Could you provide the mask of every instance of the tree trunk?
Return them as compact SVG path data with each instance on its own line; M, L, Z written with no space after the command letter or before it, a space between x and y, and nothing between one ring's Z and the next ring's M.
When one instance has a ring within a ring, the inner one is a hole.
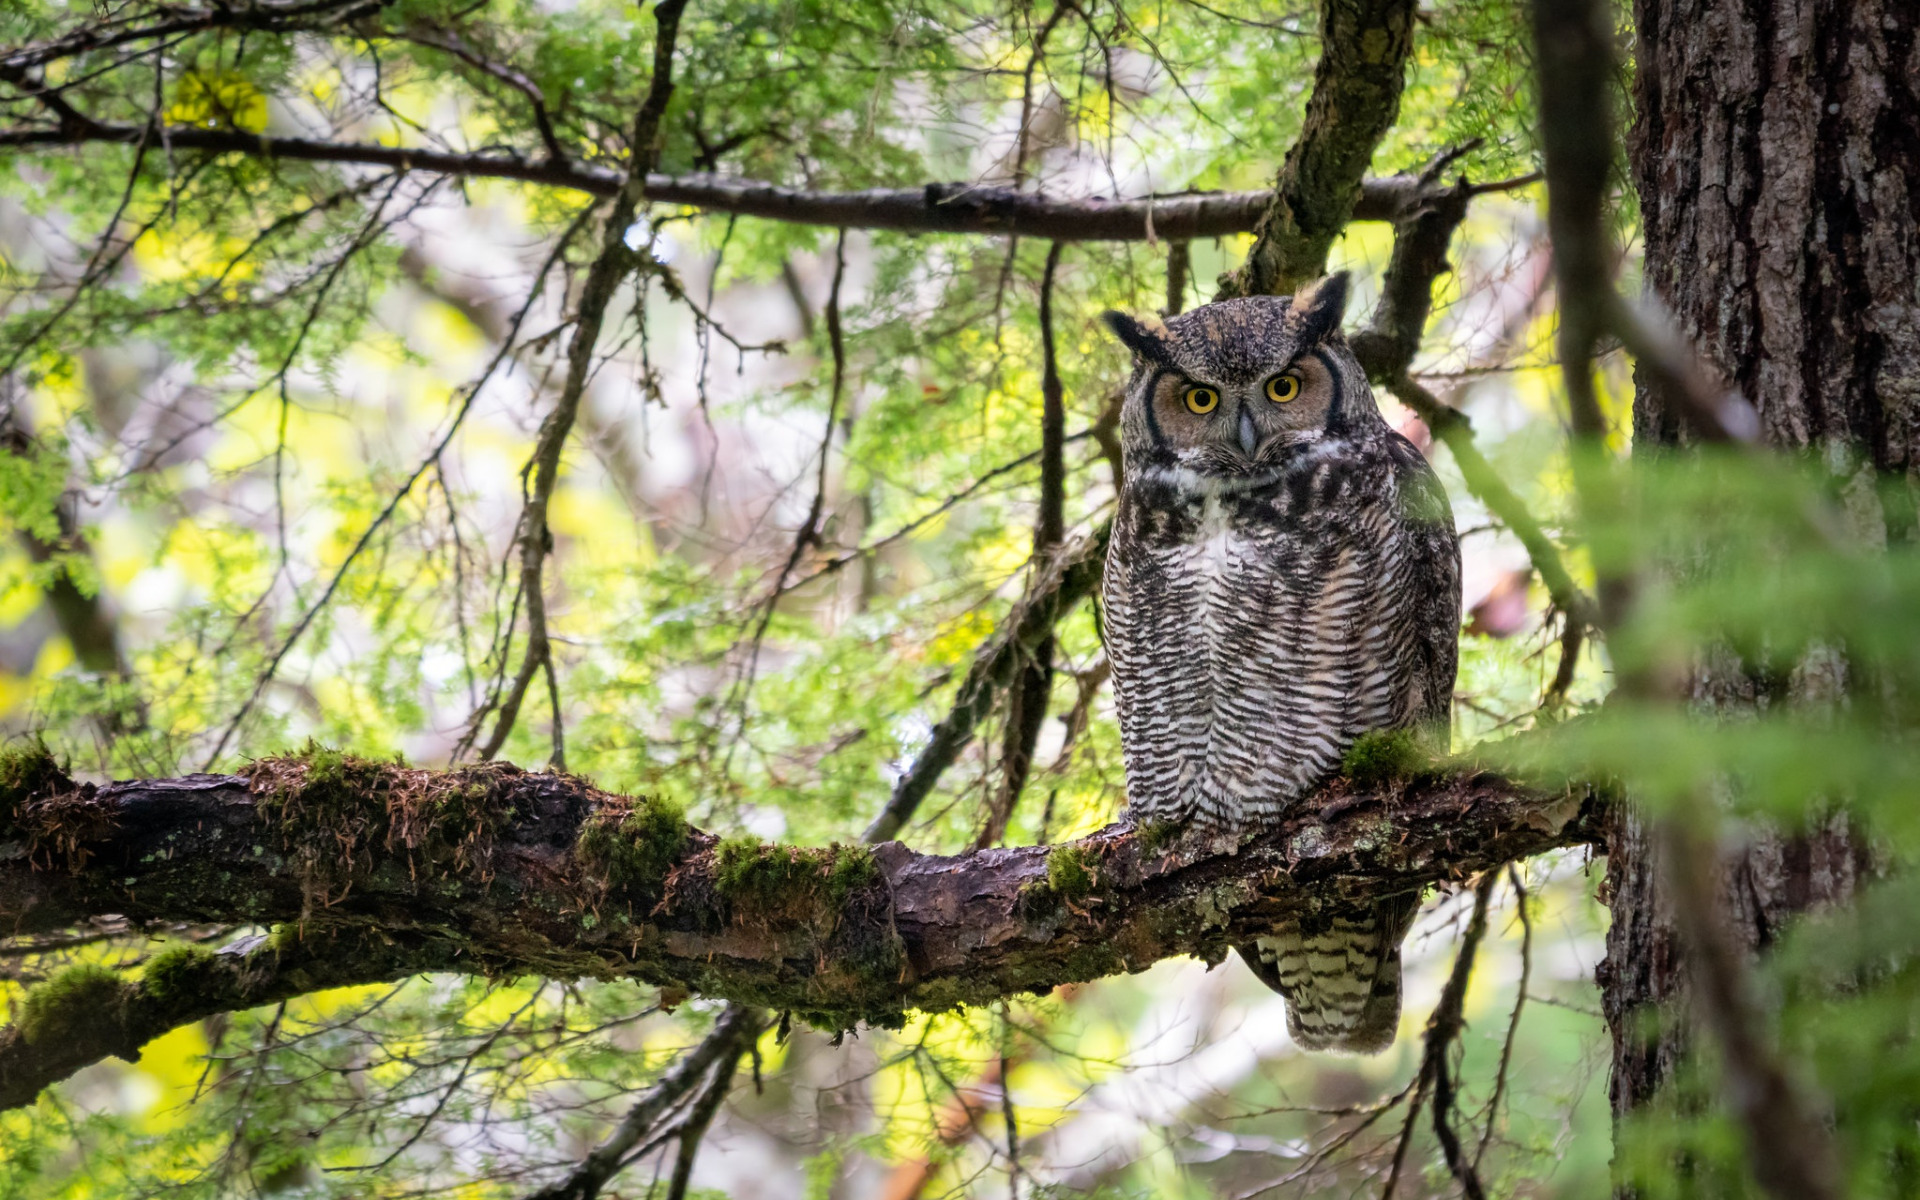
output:
M1870 486L1873 470L1920 479L1920 102L1920 10L1909 0L1636 0L1635 117L1628 150L1642 209L1647 287L1669 308L1680 333L1758 410L1766 443L1783 450L1810 452L1835 476L1858 535L1873 541L1914 538L1913 505L1885 512ZM1685 1020L1662 1020L1656 1034L1635 1021L1649 1004L1684 1015L1688 980L1648 829L1622 806L1609 831L1608 890L1613 922L1600 978L1613 1044L1612 1102L1617 1119L1650 1100L1687 1051ZM1725 867L1718 892L1734 938L1752 953L1763 953L1795 913L1850 899L1870 869L1863 838L1841 817L1802 837L1755 836ZM1706 711L1765 703L1769 688L1731 663L1708 663L1694 677L1692 700ZM1684 443L1678 409L1641 377L1633 411L1637 453ZM1789 690L1845 689L1845 663L1836 656L1824 671L1797 671Z

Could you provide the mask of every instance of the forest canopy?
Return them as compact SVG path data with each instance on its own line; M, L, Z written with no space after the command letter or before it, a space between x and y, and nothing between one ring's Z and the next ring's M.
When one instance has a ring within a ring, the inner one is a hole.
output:
M1667 5L1439 0L968 2L265 0L239 6L20 0L0 21L0 1018L0 1196L635 1196L1911 1196L1920 1186L1912 797L1920 792L1920 491L1920 40L1901 0L1775 23L1717 0L1694 22ZM1099 314L1173 315L1225 296L1289 294L1336 270L1351 279L1344 331L1388 418L1440 473L1462 541L1464 617L1448 753L1394 735L1362 739L1311 803L1230 854L1190 855L1130 824L1098 584L1123 472L1117 420L1130 360ZM1372 1059L1306 1053L1229 944L1338 899L1418 895L1398 1042Z

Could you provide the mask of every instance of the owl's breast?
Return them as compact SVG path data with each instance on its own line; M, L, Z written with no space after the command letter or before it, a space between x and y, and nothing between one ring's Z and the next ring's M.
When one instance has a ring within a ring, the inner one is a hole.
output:
M1338 766L1339 757L1356 734L1405 720L1396 710L1393 582L1381 506L1292 505L1283 487L1273 494L1197 495L1186 505L1124 506L1116 526L1103 587L1106 630L1128 770L1130 810L1140 819L1194 822L1236 831L1280 813Z

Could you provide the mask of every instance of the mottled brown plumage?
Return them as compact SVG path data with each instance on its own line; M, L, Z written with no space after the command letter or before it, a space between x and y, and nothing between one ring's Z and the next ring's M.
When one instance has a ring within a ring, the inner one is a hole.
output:
M1103 583L1104 625L1121 721L1132 820L1176 825L1206 842L1229 845L1290 810L1337 769L1346 748L1368 731L1414 727L1444 744L1449 721L1460 612L1458 544L1444 490L1418 450L1385 423L1339 329L1347 278L1338 274L1296 297L1248 297L1211 304L1160 325L1108 313L1108 323L1136 356L1120 423L1126 475ZM1258 976L1289 999L1290 1029L1307 1047L1373 1051L1392 1043L1399 1012L1399 945L1416 903L1396 896L1362 911L1330 911L1240 951Z

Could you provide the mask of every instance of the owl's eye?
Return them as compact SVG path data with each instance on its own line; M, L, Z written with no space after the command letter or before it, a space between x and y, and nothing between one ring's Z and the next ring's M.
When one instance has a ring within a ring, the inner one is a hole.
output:
M1278 403L1287 403L1296 399L1301 393L1301 378L1297 375L1290 372L1274 376L1268 380L1265 386L1266 395L1272 401Z
M1190 412L1199 415L1209 414L1217 408L1221 397L1215 389L1204 386L1196 386L1188 389L1184 396L1185 403Z

